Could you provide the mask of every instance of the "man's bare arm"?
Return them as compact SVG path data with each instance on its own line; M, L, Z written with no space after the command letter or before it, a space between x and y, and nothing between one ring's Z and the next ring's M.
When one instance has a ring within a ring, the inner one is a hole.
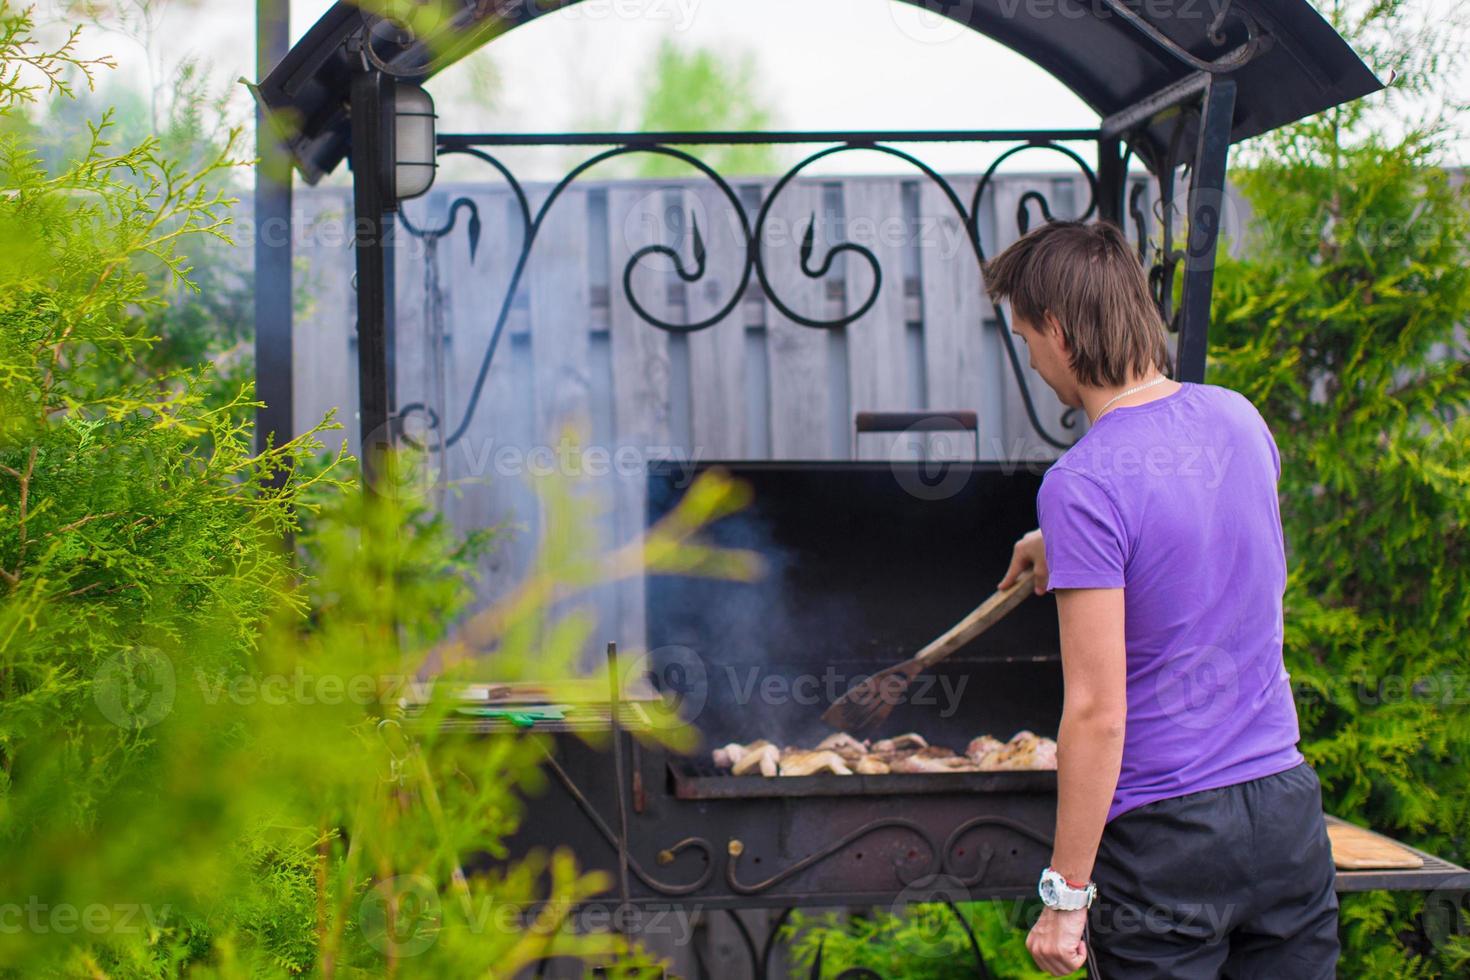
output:
M1058 736L1058 814L1051 868L1078 886L1091 880L1096 853L1119 777L1126 719L1126 667L1123 589L1058 589L1057 593L1065 690L1062 720ZM1081 967L1087 955L1083 937L1087 911L1044 910L1028 936L1027 946L1039 968L1061 977Z
M1058 812L1052 867L1072 882L1090 881L1098 846L1119 778L1127 710L1124 623L1124 595L1122 589L1059 589L1057 594L1065 691L1062 719L1058 736Z

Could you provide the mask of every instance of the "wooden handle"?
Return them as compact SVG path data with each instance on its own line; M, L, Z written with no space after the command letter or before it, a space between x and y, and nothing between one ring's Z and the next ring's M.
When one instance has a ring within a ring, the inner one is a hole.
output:
M1020 574L1016 582L1006 589L997 591L956 624L921 650L912 660L926 668L943 659L978 636L1024 601L1034 591L1034 571L1028 568Z

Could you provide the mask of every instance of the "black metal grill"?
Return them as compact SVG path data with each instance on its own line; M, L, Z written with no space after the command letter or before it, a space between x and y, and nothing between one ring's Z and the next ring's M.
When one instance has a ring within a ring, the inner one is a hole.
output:
M872 775L734 776L713 766L709 750L726 743L764 737L779 745L812 746L829 732L818 721L825 704L856 677L892 664L955 621L996 584L1008 561L1011 543L1032 526L1039 474L998 465L958 463L923 473L920 463L753 463L727 467L754 486L754 507L709 529L720 545L756 548L766 555L771 573L756 585L654 577L647 587L650 680L702 736L699 749L685 756L630 734L647 715L622 701L611 746L593 747L578 737L554 737L546 757L553 780L510 846L515 854L531 847L571 846L584 866L603 870L622 883L605 907L721 909L862 906L1032 897L1038 870L1049 860L1056 801L1056 772L968 772ZM958 751L980 733L1005 738L1021 728L1054 737L1061 711L1061 673L1055 609L1051 598L1031 599L969 648L938 666L931 689L954 695L946 701L901 704L878 737L911 730ZM1464 870L1426 855L1422 870L1340 872L1338 890L1432 889L1468 879ZM681 471L654 469L650 491L650 521L678 501ZM833 688L785 698L800 680L836 673ZM757 970L770 959L774 930L762 951L742 932ZM587 716L613 728L606 701Z

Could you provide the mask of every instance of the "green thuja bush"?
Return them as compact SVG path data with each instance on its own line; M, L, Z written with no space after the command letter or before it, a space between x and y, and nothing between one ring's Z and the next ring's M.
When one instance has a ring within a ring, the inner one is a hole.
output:
M1286 617L1286 658L1298 695L1304 751L1324 781L1328 811L1398 836L1462 864L1470 858L1470 497L1470 354L1464 330L1470 319L1470 193L1449 167L1451 139L1464 115L1442 92L1461 45L1451 23L1417 26L1423 7L1389 2L1338 7L1337 23L1383 73L1398 75L1390 91L1332 111L1258 140L1232 174L1255 215L1240 258L1221 261L1216 281L1208 380L1239 389L1257 405L1274 432L1282 456L1281 504L1290 564ZM1445 936L1455 923L1443 910L1418 929L1422 896L1375 893L1343 901L1344 976L1460 975L1459 945ZM1436 109L1418 119L1408 109L1427 103Z
M508 976L551 955L594 959L617 976L649 975L656 967L618 936L570 929L570 905L611 885L567 853L506 855L504 843L522 818L522 793L540 785L543 742L536 736L473 737L438 731L449 699L436 697L420 730L404 721L399 703L409 684L437 677L452 686L491 670L498 681L534 677L554 685L570 677L595 624L579 597L606 580L644 571L749 577L750 556L700 546L697 530L741 503L741 488L715 478L695 483L678 509L641 539L609 552L595 546L589 500L554 482L539 488L547 534L534 575L495 605L471 617L469 571L494 534L457 535L416 495L412 459L386 458L382 493L362 494L350 458L321 452L330 421L289 443L252 453L250 390L224 391L210 365L172 366L178 358L148 359L161 311L190 285L188 249L204 237L225 238L234 145L193 165L175 160L153 137L120 149L105 118L87 128L86 146L53 168L36 151L28 104L47 89L66 98L69 73L100 67L34 42L30 16L0 3L0 867L0 977ZM464 876L460 867L482 853L503 859L495 874ZM658 737L679 738L677 726L655 726ZM492 649L493 667L469 656Z

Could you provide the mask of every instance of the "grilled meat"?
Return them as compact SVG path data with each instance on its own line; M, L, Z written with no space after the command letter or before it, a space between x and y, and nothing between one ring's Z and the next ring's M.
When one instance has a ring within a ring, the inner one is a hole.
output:
M901 756L890 764L891 771L909 773L968 771L976 771L976 767L967 757L959 755L949 748L940 746L927 746L916 751Z
M780 753L776 746L761 739L745 747L746 751L732 766L733 775L743 775L758 771L763 776L777 776Z
M823 739L817 746L817 750L830 750L836 752L845 762L854 763L869 754L869 744L867 740L860 741L852 736L845 732L837 732Z
M966 751L982 771L1010 771L1055 770L1057 766L1055 741L1024 730L1015 734L1009 742L989 747L977 746L983 739L978 739L970 744L973 751Z
M851 775L852 771L835 751L827 750L810 751L797 749L789 749L781 755L779 762L779 775L788 776L798 776L826 772L838 775Z
M1005 743L989 735L983 735L971 740L965 751L965 755L978 765L982 766L985 759L994 752L1004 747Z
M736 775L759 774L766 776L829 773L834 775L900 773L1031 771L1056 769L1056 742L1023 729L1005 743L986 734L971 741L962 755L945 746L931 745L914 732L870 744L841 732L826 737L813 750L791 745L782 750L764 739L747 744L731 743L713 751L713 764Z
M889 754L906 752L924 748L928 746L927 741L921 736L915 733L908 733L891 738L880 740L872 745L872 751L877 754Z

